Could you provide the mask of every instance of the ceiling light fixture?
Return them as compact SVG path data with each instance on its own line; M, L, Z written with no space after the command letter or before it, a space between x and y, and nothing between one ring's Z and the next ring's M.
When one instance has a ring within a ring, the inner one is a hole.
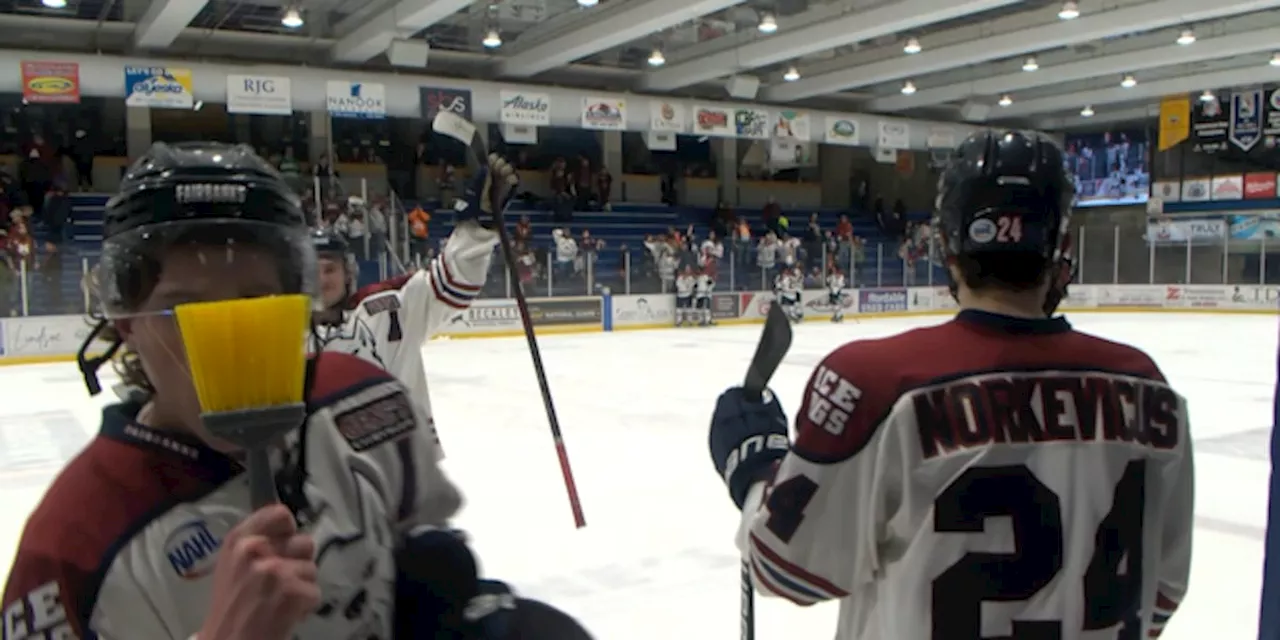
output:
M654 48L647 61L650 66L658 67L664 65L666 61L662 51L660 48Z
M914 37L910 37L907 41L903 48L904 53L910 55L920 53L922 48L918 39Z
M1038 70L1039 66L1037 61L1035 57L1027 57L1022 66L1022 70L1028 72L1032 72Z
M793 65L786 70L783 76L784 81L791 82L797 81L801 77L799 72L797 68Z
M765 13L761 15L757 28L759 32L767 34L775 33L778 29L778 25L776 19L772 13Z
M577 3L580 7L587 8L595 6L598 4L598 0L577 0Z
M67 4L67 0L41 0L44 7L55 9L61 9L66 8Z
M1192 29L1184 29L1176 40L1176 44L1184 46L1190 45L1196 42L1196 37Z
M1061 8L1057 15L1061 20L1070 20L1080 17L1080 12L1077 3L1073 1L1068 1L1063 3Z
M1215 94L1210 90L1206 90L1200 95L1199 100L1202 102L1213 102L1216 98Z
M503 43L502 39L497 29L489 29L482 41L483 46L490 49L500 47Z
M1080 112L1080 116L1087 118L1091 117L1096 113L1091 105L1086 105Z
M901 93L905 95L910 95L914 94L917 90L916 86L910 80L904 82L901 89Z
M281 24L288 28L294 29L302 27L304 23L301 13L297 8L289 8L284 14L281 20Z
M1010 95L1005 94L1000 97L998 102L999 106L1003 107L1007 107L1012 105L1013 101Z
M1280 52L1276 52L1271 58L1269 62L1270 66L1276 67L1280 67Z
M1133 88L1137 83L1136 78L1132 75L1125 75L1120 83L1123 88Z

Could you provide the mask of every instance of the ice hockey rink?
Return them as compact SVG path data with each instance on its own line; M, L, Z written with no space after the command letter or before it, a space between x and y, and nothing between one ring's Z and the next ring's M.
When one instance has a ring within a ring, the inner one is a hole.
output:
M437 424L448 456L445 464L469 500L457 524L469 531L487 575L506 580L523 593L547 599L579 616L601 640L728 640L738 637L738 558L732 542L738 516L708 458L707 425L714 399L724 387L740 382L760 326L545 336L541 344L589 526L575 530L523 338L432 341L425 349ZM1197 522L1191 591L1162 638L1176 640L1243 640L1256 637L1268 480L1268 455L1278 331L1274 316L1081 314L1072 318L1079 329L1146 348L1189 402L1197 457ZM0 367L0 491L8 517L0 525L0 550L7 568L24 519L60 466L90 438L102 400L88 400L73 363ZM797 326L793 347L772 385L792 413L811 368L831 348L852 338L880 336L944 320L937 317ZM785 602L757 598L757 633L760 640L831 638L836 608L831 604L802 609Z

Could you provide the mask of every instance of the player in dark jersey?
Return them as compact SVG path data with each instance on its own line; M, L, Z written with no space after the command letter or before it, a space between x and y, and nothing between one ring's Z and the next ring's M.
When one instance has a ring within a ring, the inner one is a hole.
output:
M373 364L340 352L317 355L307 365L305 421L286 436L274 463L280 504L252 511L239 451L204 430L173 308L185 303L287 294L318 295L316 252L298 199L278 173L248 147L198 143L186 145L157 144L130 169L105 210L103 255L95 277L103 312L87 342L100 338L122 351L121 376L142 394L105 408L99 434L62 470L28 520L3 592L4 638L92 638L100 640L264 640L378 638L520 639L589 637L572 619L546 605L517 598L502 583L478 580L476 562L460 535L447 527L462 498L439 468L429 427L402 384ZM81 366L92 393L97 391L96 371L105 360L81 354Z
M1071 275L1067 236L1074 193L1059 147L1040 134L986 130L964 140L940 179L933 227L938 232L960 312L948 322L882 339L854 341L839 347L820 362L807 384L790 440L784 411L775 397L753 400L734 387L719 397L711 423L710 446L713 462L743 515L738 540L760 593L806 604L833 598L842 602L836 636L839 640L975 640L980 638L1126 640L1157 637L1188 588L1193 522L1193 464L1186 405L1143 351L1075 331L1056 311Z

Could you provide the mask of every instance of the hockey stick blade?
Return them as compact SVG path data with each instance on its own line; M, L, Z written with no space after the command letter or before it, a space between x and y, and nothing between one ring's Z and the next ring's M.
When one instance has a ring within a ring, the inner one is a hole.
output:
M769 382L791 346L792 338L792 330L791 323L779 304L774 303L770 305L763 331L755 353L749 365L743 386L745 394L750 398L762 399ZM754 597L752 575L749 560L745 559L741 562L740 581L740 640L754 640Z
M770 305L763 331L755 353L750 363L743 386L749 398L761 398L769 382L791 345L792 339L792 331L791 324L781 306L775 303Z
M561 430L525 296L522 289L518 285L513 292L533 364L537 381L552 435L576 528L586 527L585 518L575 481L569 462ZM433 131L459 141L469 149L468 160L472 172L488 166L488 151L474 124L459 115L446 111L440 111L432 121ZM510 282L520 283L520 279L516 259L504 218L505 210L494 210L494 224L499 236L499 245ZM491 198L487 192L480 197Z

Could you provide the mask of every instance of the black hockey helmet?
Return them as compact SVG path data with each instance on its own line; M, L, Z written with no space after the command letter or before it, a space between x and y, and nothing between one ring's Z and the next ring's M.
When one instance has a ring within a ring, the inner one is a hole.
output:
M159 280L164 257L177 246L218 247L220 259L235 260L237 246L264 247L274 259L285 293L315 294L317 273L315 255L299 199L279 173L248 146L203 142L172 144L156 143L125 172L118 193L105 204L102 253L92 279L100 302L99 321L81 351L80 364L92 393L97 385L93 373L121 344L115 336L105 357L86 359L83 351L103 332L109 319L135 313Z
M1048 260L1059 258L1069 222L1075 192L1073 180L1066 170L1062 150L1046 136L1032 132L986 130L972 135L962 142L939 180L935 217L935 223L948 255L961 255L995 251L1038 252Z
M317 229L312 232L311 237L318 259L325 260L331 260L342 265L345 274L344 301L330 306L341 306L349 296L355 293L357 287L359 271L359 264L346 238L331 229Z
M1041 134L1032 132L985 130L971 135L961 143L939 180L933 225L945 258L975 256L1002 252L1037 255L1043 259L1043 269L1050 269L1062 264L1069 247L1068 231L1075 192L1073 179L1066 168L1064 155L1056 143Z

